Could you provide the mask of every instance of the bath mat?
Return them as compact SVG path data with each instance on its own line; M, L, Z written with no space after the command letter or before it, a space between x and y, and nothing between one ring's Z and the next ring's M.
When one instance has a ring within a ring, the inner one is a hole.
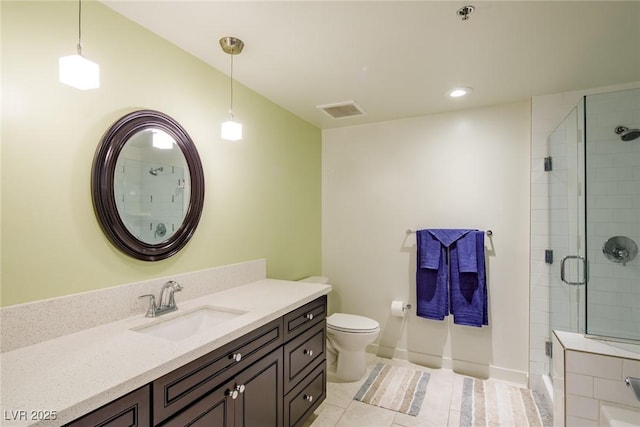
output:
M545 407L543 399L537 399L529 390L508 384L465 377L463 381L460 412L460 427L483 426L520 426L547 427L552 425L551 412Z
M412 369L389 365L385 363L378 363L354 397L355 400L414 416L418 415L423 402L428 381L430 377L429 373Z

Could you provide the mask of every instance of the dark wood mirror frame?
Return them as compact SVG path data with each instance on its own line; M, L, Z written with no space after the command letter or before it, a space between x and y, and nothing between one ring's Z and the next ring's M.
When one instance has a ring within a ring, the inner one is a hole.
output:
M165 114L154 110L139 110L126 115L119 119L106 131L100 142L93 161L91 185L94 210L101 227L108 239L121 251L135 258L146 261L159 261L172 256L184 247L193 235L201 217L204 201L204 176L201 161L195 145L188 134L177 121ZM158 244L150 244L140 240L130 233L120 216L115 199L114 176L117 160L126 143L137 133L150 128L163 130L173 138L183 154L189 169L190 183L190 199L185 217L180 227L166 240Z

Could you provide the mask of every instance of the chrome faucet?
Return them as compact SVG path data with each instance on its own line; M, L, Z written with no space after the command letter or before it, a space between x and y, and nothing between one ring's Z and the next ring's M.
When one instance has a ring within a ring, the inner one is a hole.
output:
M149 298L149 303L145 317L154 317L177 310L174 294L176 292L182 291L183 287L177 282L172 280L166 282L163 286L160 293L159 304L156 303L155 295L150 294L143 295L138 298Z

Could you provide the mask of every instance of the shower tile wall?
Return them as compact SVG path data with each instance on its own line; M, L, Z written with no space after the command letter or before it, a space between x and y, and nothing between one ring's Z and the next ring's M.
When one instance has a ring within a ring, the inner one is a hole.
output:
M640 128L640 90L618 92L589 96L586 103L587 143L587 235L590 276L587 298L587 333L633 339L640 339L640 256L625 265L606 260L602 250L604 243L612 236L627 236L640 245L640 138L633 141L623 141L613 132L616 127L622 125L631 128Z
M170 237L180 225L184 216L184 169L176 166L145 162L133 159L126 159L123 168L117 171L115 179L116 194L123 194L122 198L116 200L120 212L124 212L122 218L129 231L142 241L153 243L159 243Z

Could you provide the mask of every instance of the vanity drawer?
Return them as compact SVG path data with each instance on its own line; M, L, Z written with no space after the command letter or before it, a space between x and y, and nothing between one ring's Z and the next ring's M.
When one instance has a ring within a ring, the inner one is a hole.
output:
M311 327L323 321L326 317L326 305L327 297L325 295L289 313L284 316L284 339L287 341Z
M277 319L222 347L157 379L152 383L153 391L153 406L154 424L158 424L216 388L247 367L283 344L283 328L282 319Z
M290 427L302 425L307 418L324 400L326 396L326 361L324 360L288 394L285 397L285 408L284 412L285 420L284 427Z
M326 344L326 332L324 318L322 321L287 343L284 347L284 353L285 357L284 366L285 377L284 386L286 394L292 388L303 378L310 373L320 360L325 360Z

